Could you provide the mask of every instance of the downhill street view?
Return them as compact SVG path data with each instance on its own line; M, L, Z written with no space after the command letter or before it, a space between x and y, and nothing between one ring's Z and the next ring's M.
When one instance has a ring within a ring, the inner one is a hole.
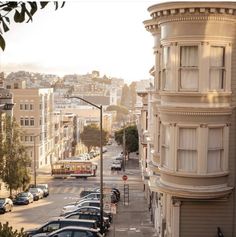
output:
M15 2L8 1L0 2L0 237L197 237L236 237L236 232L236 80L236 3L223 1L167 1L141 0L119 1L111 0L79 1Z

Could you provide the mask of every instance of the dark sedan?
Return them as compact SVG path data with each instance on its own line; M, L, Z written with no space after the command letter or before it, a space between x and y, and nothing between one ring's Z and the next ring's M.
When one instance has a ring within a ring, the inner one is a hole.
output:
M13 201L14 204L23 204L28 205L28 204L33 202L34 200L32 193L28 192L22 192L18 194L17 194L16 198Z
M9 198L0 198L0 213L3 213L12 211L13 207L13 203L11 199Z

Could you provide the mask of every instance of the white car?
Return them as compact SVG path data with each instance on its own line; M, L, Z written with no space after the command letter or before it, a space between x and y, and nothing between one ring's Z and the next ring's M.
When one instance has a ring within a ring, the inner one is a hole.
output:
M63 207L60 214L61 216L65 216L68 213L72 212L76 210L80 207L87 206L93 206L100 207L100 200L86 199L84 201L84 199L80 201L72 204L69 204Z
M115 160L112 162L111 169L112 170L121 170L122 168L122 164L120 160Z

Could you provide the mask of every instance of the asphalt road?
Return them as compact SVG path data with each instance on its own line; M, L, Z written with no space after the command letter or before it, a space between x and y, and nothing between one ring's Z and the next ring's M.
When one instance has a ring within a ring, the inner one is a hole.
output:
M81 191L86 188L91 187L99 186L100 182L100 178L99 169L100 161L99 156L93 160L98 163L98 173L96 177L91 177L86 180L84 179L77 179L73 178L63 179L53 179L47 170L39 172L37 178L37 182L49 183L50 194L48 197L40 200L28 205L18 206L14 206L13 211L9 213L6 213L0 216L0 222L3 223L8 222L15 229L20 229L23 227L26 231L26 229L33 228L39 226L44 223L48 220L53 217L59 216L61 210L64 205L78 198ZM108 150L103 156L103 178L104 186L114 186L119 188L123 183L122 178L123 172L111 172L110 168L113 158L121 152L121 147L116 145L107 146ZM134 179L132 181L132 176L129 181L132 182L138 182L138 181Z

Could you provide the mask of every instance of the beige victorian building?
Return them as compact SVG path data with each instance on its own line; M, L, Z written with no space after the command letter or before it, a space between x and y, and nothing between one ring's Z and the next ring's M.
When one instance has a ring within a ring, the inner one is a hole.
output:
M144 105L141 111L139 131L140 137L140 154L144 181L153 218L159 236L178 237L212 237L219 236L232 237L236 236L236 194L234 189L236 180L236 115L235 111L236 101L236 2L173 2L159 4L149 7L150 19L144 22L147 31L151 33L154 38L155 67L152 71L155 80L154 87L138 95L143 97Z

